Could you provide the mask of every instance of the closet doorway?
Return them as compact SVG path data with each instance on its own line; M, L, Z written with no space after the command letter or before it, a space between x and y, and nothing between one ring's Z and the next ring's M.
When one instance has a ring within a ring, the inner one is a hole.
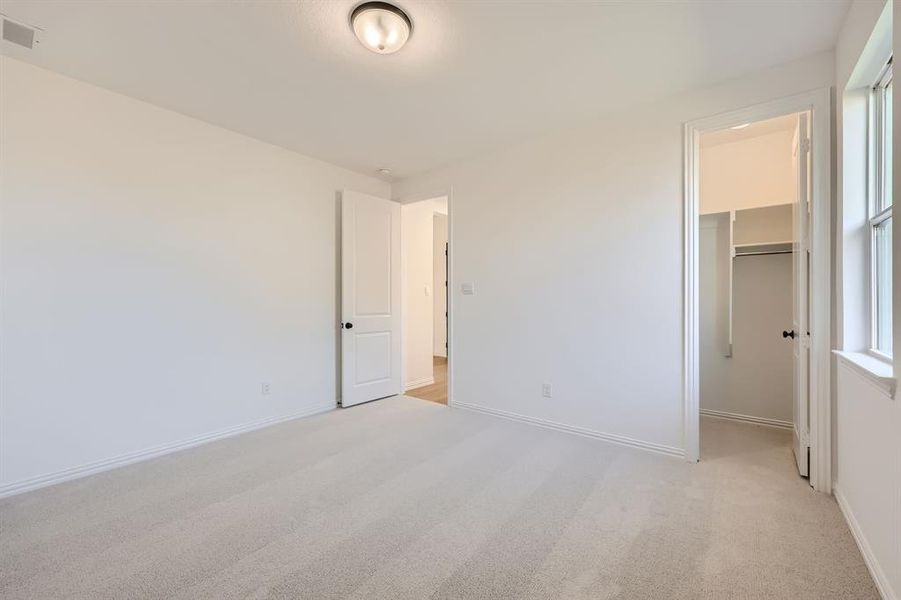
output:
M693 245L697 253L688 280L697 285L694 299L695 317L696 386L698 459L716 458L735 436L746 436L779 460L792 462L801 477L811 476L812 416L817 414L820 386L812 385L811 326L812 308L809 300L812 287L813 191L811 144L813 108L719 127L697 127L688 149L694 171L686 189L697 203ZM821 318L822 306L817 306L817 316Z

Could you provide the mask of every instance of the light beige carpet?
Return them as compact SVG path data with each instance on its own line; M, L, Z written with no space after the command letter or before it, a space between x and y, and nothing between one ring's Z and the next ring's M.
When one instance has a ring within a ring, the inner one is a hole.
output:
M396 398L300 420L0 502L0 597L5 599L102 598L330 598L701 599L868 599L879 597L833 498L814 493L794 471L787 432L705 419L702 428L703 462L698 465L409 398Z

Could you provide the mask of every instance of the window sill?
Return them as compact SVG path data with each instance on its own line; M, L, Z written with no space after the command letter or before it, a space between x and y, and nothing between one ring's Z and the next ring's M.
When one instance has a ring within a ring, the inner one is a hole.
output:
M896 381L894 377L892 363L881 359L867 353L833 350L834 354L847 365L869 380L892 398L894 398L896 386Z

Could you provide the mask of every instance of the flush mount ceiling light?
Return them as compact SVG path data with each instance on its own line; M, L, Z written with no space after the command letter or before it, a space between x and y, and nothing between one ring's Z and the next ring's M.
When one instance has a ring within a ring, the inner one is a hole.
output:
M406 13L399 8L386 2L375 1L361 3L351 12L350 19L351 25L356 36L365 47L374 52L381 54L391 54L401 49L409 38L412 32L412 22Z
M745 128L749 126L751 124L749 123L745 123L735 126L731 127L731 129L736 130L740 130Z

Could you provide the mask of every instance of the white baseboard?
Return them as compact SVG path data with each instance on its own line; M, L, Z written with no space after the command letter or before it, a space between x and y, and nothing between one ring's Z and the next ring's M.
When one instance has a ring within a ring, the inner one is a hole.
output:
M404 391L406 391L427 385L431 385L435 383L434 377L426 377L414 380L413 380L406 383L405 386Z
M707 409L700 409L700 415L746 423L761 425L792 430L794 425L788 421L779 420L727 412Z
M871 575L883 600L900 600L892 589L888 579L876 558L851 509L836 482L832 489L835 498L854 538Z
M131 464L151 459L186 449L288 421L329 411L337 408L335 403L316 405L303 411L285 416L271 417L184 440L118 456L23 480L0 486L0 498L16 495L41 488L103 472Z
M640 449L679 458L684 458L685 454L683 449L612 434L519 414L468 403L453 401L451 406L530 424L541 427L592 438L616 444Z

